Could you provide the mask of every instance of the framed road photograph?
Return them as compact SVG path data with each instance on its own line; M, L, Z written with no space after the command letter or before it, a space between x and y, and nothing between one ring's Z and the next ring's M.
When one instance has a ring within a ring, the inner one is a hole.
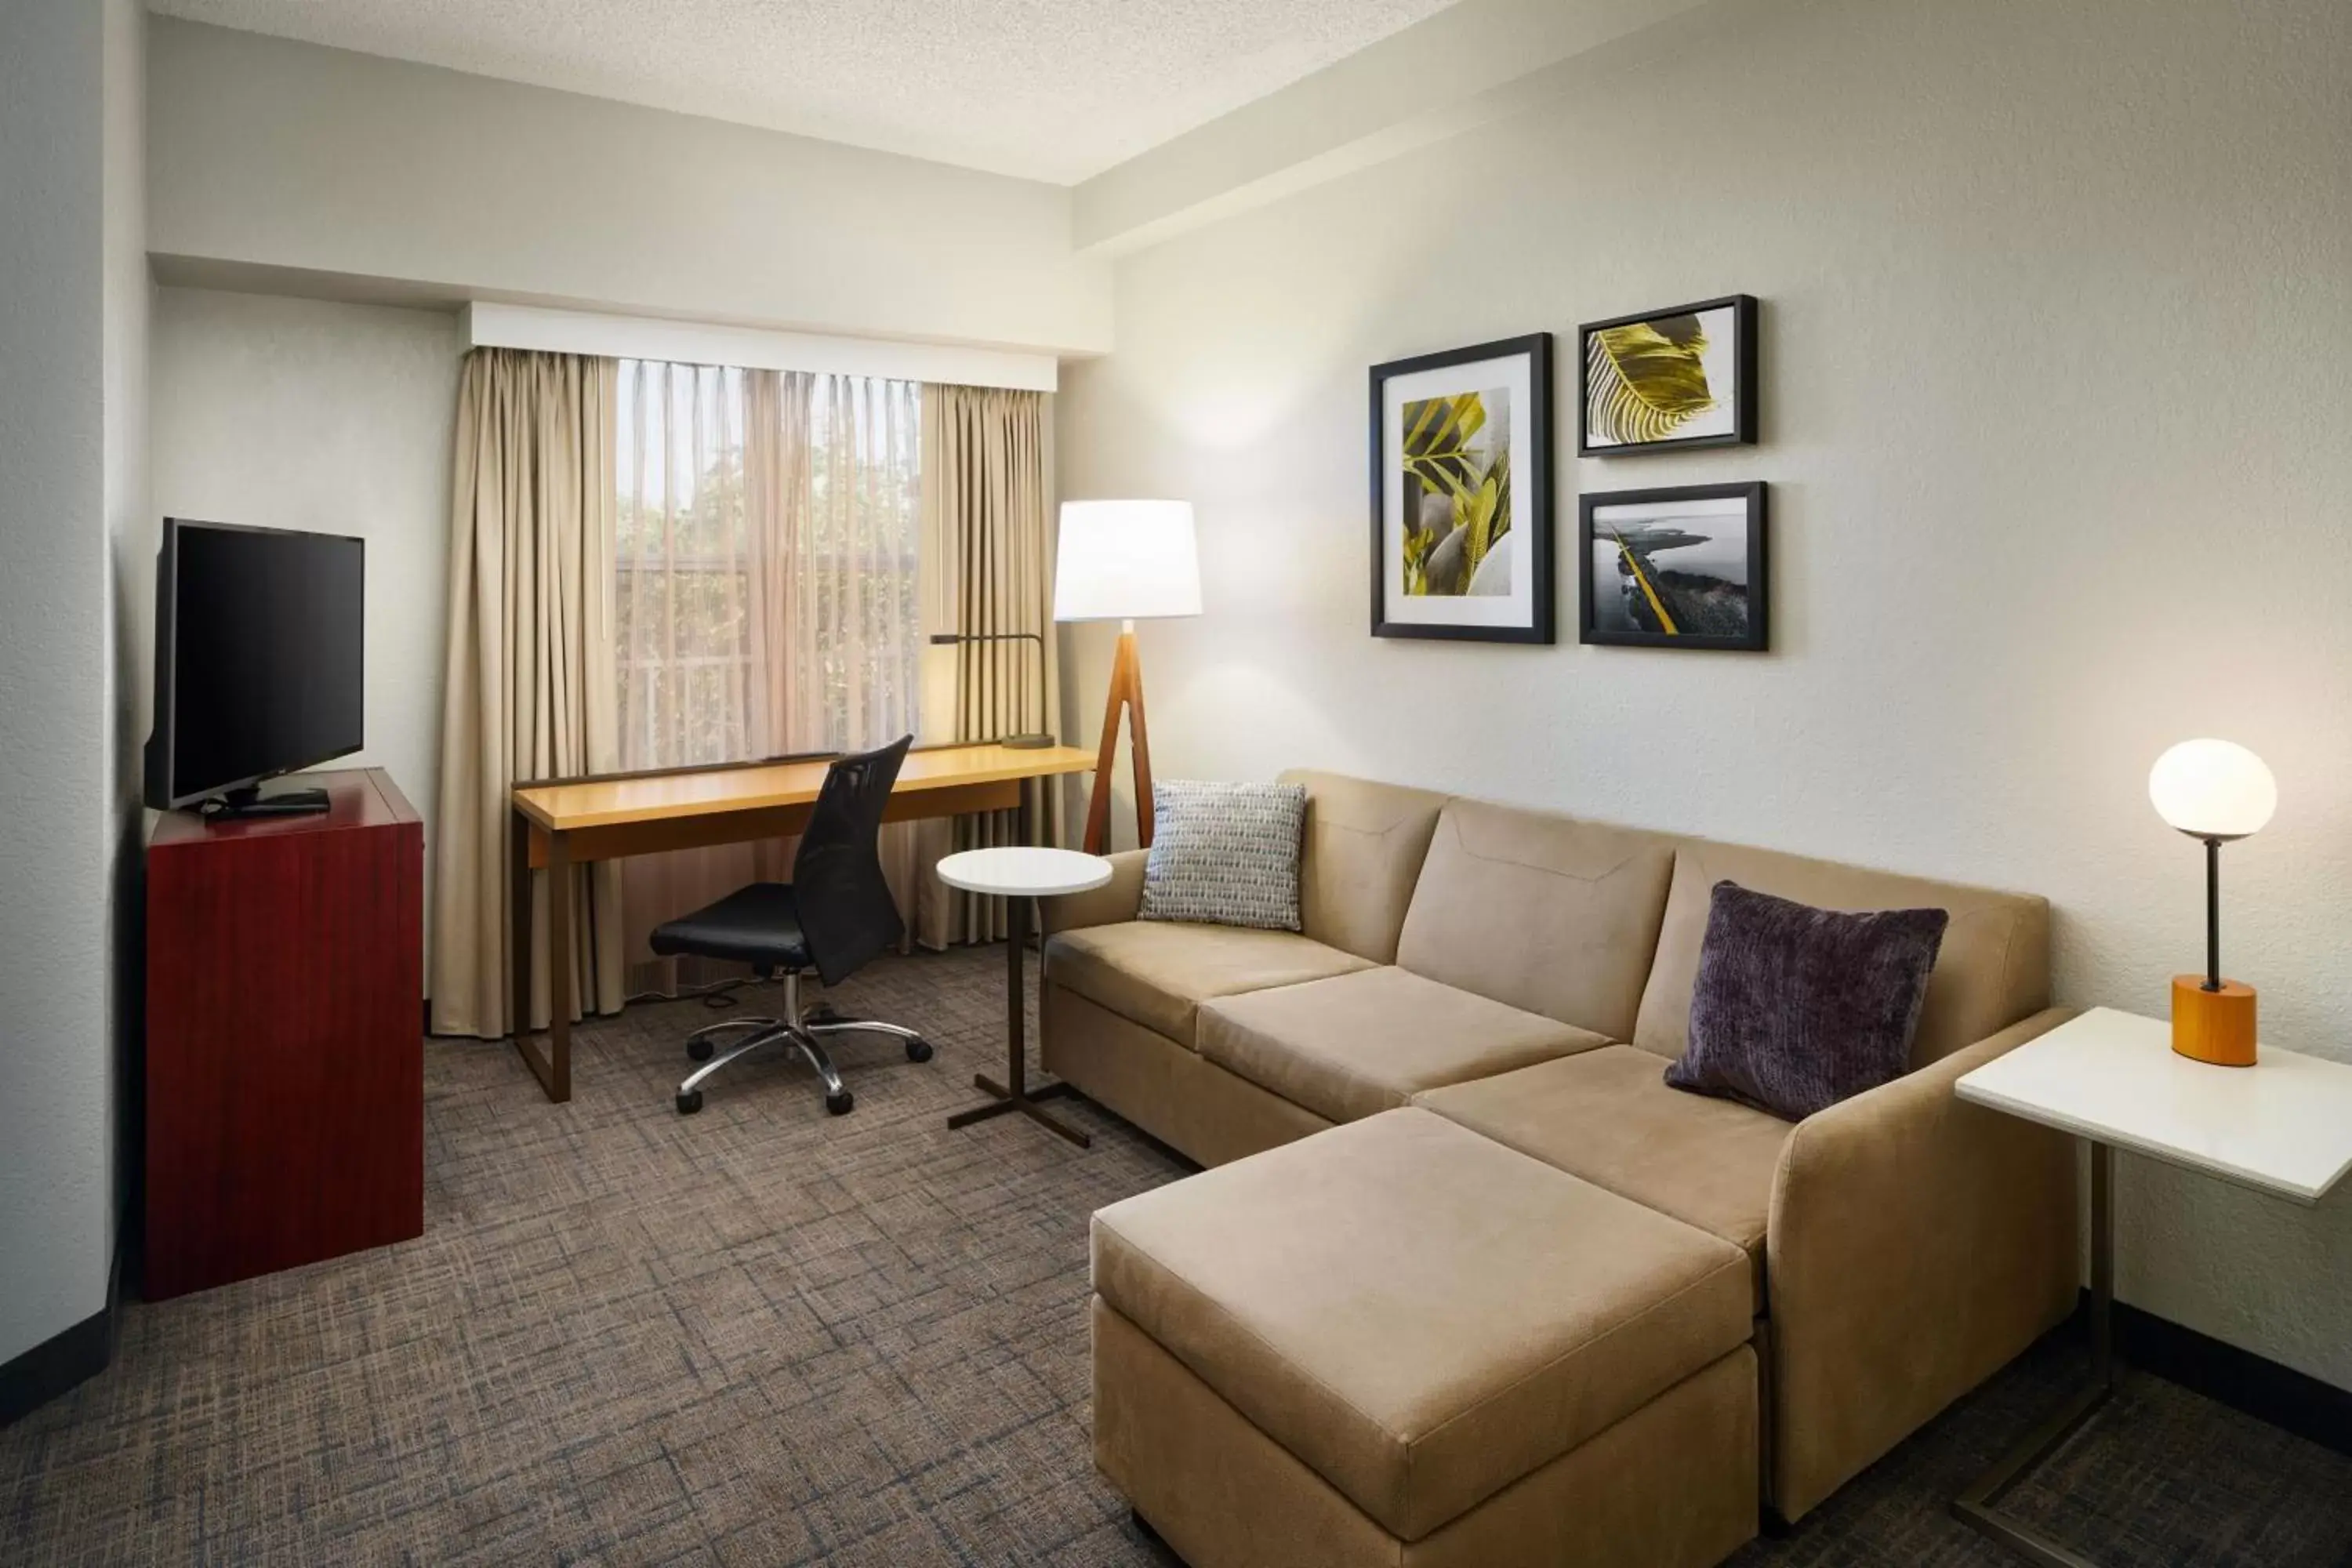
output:
M1374 636L1551 644L1553 640L1551 334L1540 333L1374 366L1370 373L1371 523L1371 631Z
M1759 482L1585 494L1580 502L1580 635L1582 643L1701 649L1765 650L1769 643L1769 579L1767 541L1767 486Z
M1756 299L1738 295L1587 324L1579 328L1580 456L1614 456L1757 442Z

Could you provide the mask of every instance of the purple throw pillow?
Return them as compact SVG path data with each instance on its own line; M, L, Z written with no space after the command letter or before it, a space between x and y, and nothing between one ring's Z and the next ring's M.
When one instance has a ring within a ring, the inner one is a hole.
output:
M1664 1075L1671 1087L1742 1100L1794 1121L1903 1075L1948 914L1940 908L1851 913L1822 910L1745 889L1726 879L1716 883L1693 994L1687 1047Z

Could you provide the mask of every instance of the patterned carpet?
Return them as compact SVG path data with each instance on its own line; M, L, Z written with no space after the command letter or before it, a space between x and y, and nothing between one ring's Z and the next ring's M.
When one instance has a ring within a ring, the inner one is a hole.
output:
M0 1435L0 1563L1146 1564L1165 1563L1090 1466L1086 1319L1086 1217L1097 1206L1184 1173L1178 1161L1091 1105L1069 1104L1097 1141L1083 1152L1016 1119L950 1133L944 1113L971 1101L970 1073L1002 1062L1002 951L885 960L839 993L840 1005L926 1029L940 1055L918 1067L884 1039L840 1051L857 1110L826 1117L806 1070L775 1059L730 1069L694 1119L671 1109L684 1032L718 1016L691 1002L643 1007L581 1032L572 1104L551 1107L505 1047L442 1040L426 1045L427 1231L419 1241L154 1306L131 1304L112 1368ZM2114 1565L2352 1563L2352 1462L2143 1376L2111 1419L2018 1503ZM1739 1565L1998 1564L2007 1560L1948 1519L1945 1500L2055 1399L2084 1358L2054 1339L1888 1458L1787 1537L1749 1547Z

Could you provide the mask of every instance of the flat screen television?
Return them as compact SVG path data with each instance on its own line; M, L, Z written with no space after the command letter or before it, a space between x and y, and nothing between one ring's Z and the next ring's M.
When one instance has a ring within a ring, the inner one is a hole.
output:
M239 815L276 815L325 808L321 792L258 793L260 781L355 752L363 745L363 620L364 542L359 538L166 519L158 559L153 727L146 744L144 795L149 806L168 810L198 803Z

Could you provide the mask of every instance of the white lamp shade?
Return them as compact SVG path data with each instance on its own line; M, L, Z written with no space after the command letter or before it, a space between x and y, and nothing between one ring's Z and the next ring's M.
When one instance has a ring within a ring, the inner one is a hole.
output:
M2268 767L2251 750L2229 742L2210 738L2189 740L2172 746L2160 756L2149 773L2149 797L2161 817L2174 828L2195 837L2231 839L2251 835L2268 824L2278 804L2275 782Z
M1202 607L1192 510L1189 502L1178 500L1116 500L1065 502L1061 508L1054 616L1058 622L1200 616Z

